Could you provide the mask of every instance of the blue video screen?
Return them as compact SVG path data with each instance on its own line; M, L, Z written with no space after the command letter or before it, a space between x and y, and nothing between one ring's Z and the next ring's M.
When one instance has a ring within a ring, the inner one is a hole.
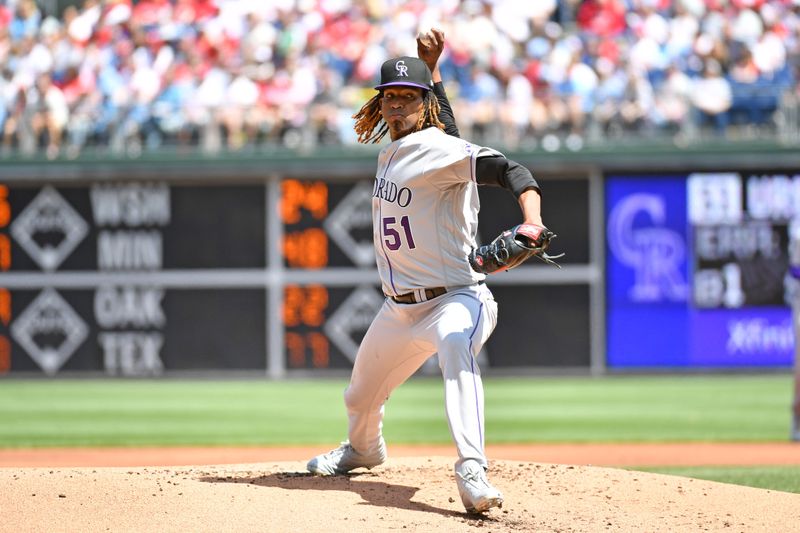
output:
M794 357L794 338L791 309L787 303L785 280L788 267L788 224L795 210L791 201L794 189L800 191L800 177L765 174L698 173L673 175L608 176L605 183L606 212L607 360L608 368L682 368L791 367Z

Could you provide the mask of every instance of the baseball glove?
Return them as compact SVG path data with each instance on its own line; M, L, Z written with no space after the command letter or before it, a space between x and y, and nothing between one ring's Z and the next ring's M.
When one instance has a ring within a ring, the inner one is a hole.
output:
M469 255L469 261L473 269L477 272L485 274L508 270L516 267L532 256L535 256L542 260L559 268L561 267L553 260L565 255L551 256L545 252L551 241L557 235L545 227L533 224L520 224L502 233L489 244L481 246Z

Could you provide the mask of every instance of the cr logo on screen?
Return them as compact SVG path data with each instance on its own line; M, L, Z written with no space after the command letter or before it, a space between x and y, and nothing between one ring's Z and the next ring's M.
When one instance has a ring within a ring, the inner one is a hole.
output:
M637 302L684 301L688 293L688 287L681 270L686 251L686 246L682 235L666 226L666 200L658 195L641 193L636 193L625 197L614 207L609 216L608 230L608 239L611 252L618 261L634 270L634 283L629 292L631 299Z

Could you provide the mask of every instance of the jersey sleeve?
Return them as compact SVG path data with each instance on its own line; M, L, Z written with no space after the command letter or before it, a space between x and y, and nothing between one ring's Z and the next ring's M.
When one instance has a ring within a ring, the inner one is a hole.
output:
M541 195L540 187L529 170L515 161L507 159L504 157L495 156L491 157L479 157L476 164L476 176L478 184L483 185L500 186L510 191L518 198L526 191L532 189L536 190Z
M439 130L435 130L424 147L424 177L433 185L442 189L464 182L477 182L476 164L478 157L495 156L502 156L502 154L494 149L474 144L459 138L447 135Z

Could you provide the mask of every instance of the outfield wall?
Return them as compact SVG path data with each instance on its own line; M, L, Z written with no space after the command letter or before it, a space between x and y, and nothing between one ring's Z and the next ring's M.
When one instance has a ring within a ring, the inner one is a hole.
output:
M374 265L370 214L375 152L366 151L305 156L281 153L203 159L172 156L147 160L7 161L0 166L0 372L6 376L89 374L132 376L235 372L274 377L349 369L360 339L383 298ZM791 150L772 150L579 154L514 153L508 155L529 167L542 185L544 220L558 235L551 250L566 253L560 270L534 260L510 272L491 276L488 281L501 307L498 327L479 358L486 373L551 372L603 373L635 370L784 369L792 365L794 346L790 312L783 295L787 263L787 226L800 206L800 158ZM481 188L480 238L484 242L520 220L514 197L501 189ZM434 361L424 371L436 372Z

